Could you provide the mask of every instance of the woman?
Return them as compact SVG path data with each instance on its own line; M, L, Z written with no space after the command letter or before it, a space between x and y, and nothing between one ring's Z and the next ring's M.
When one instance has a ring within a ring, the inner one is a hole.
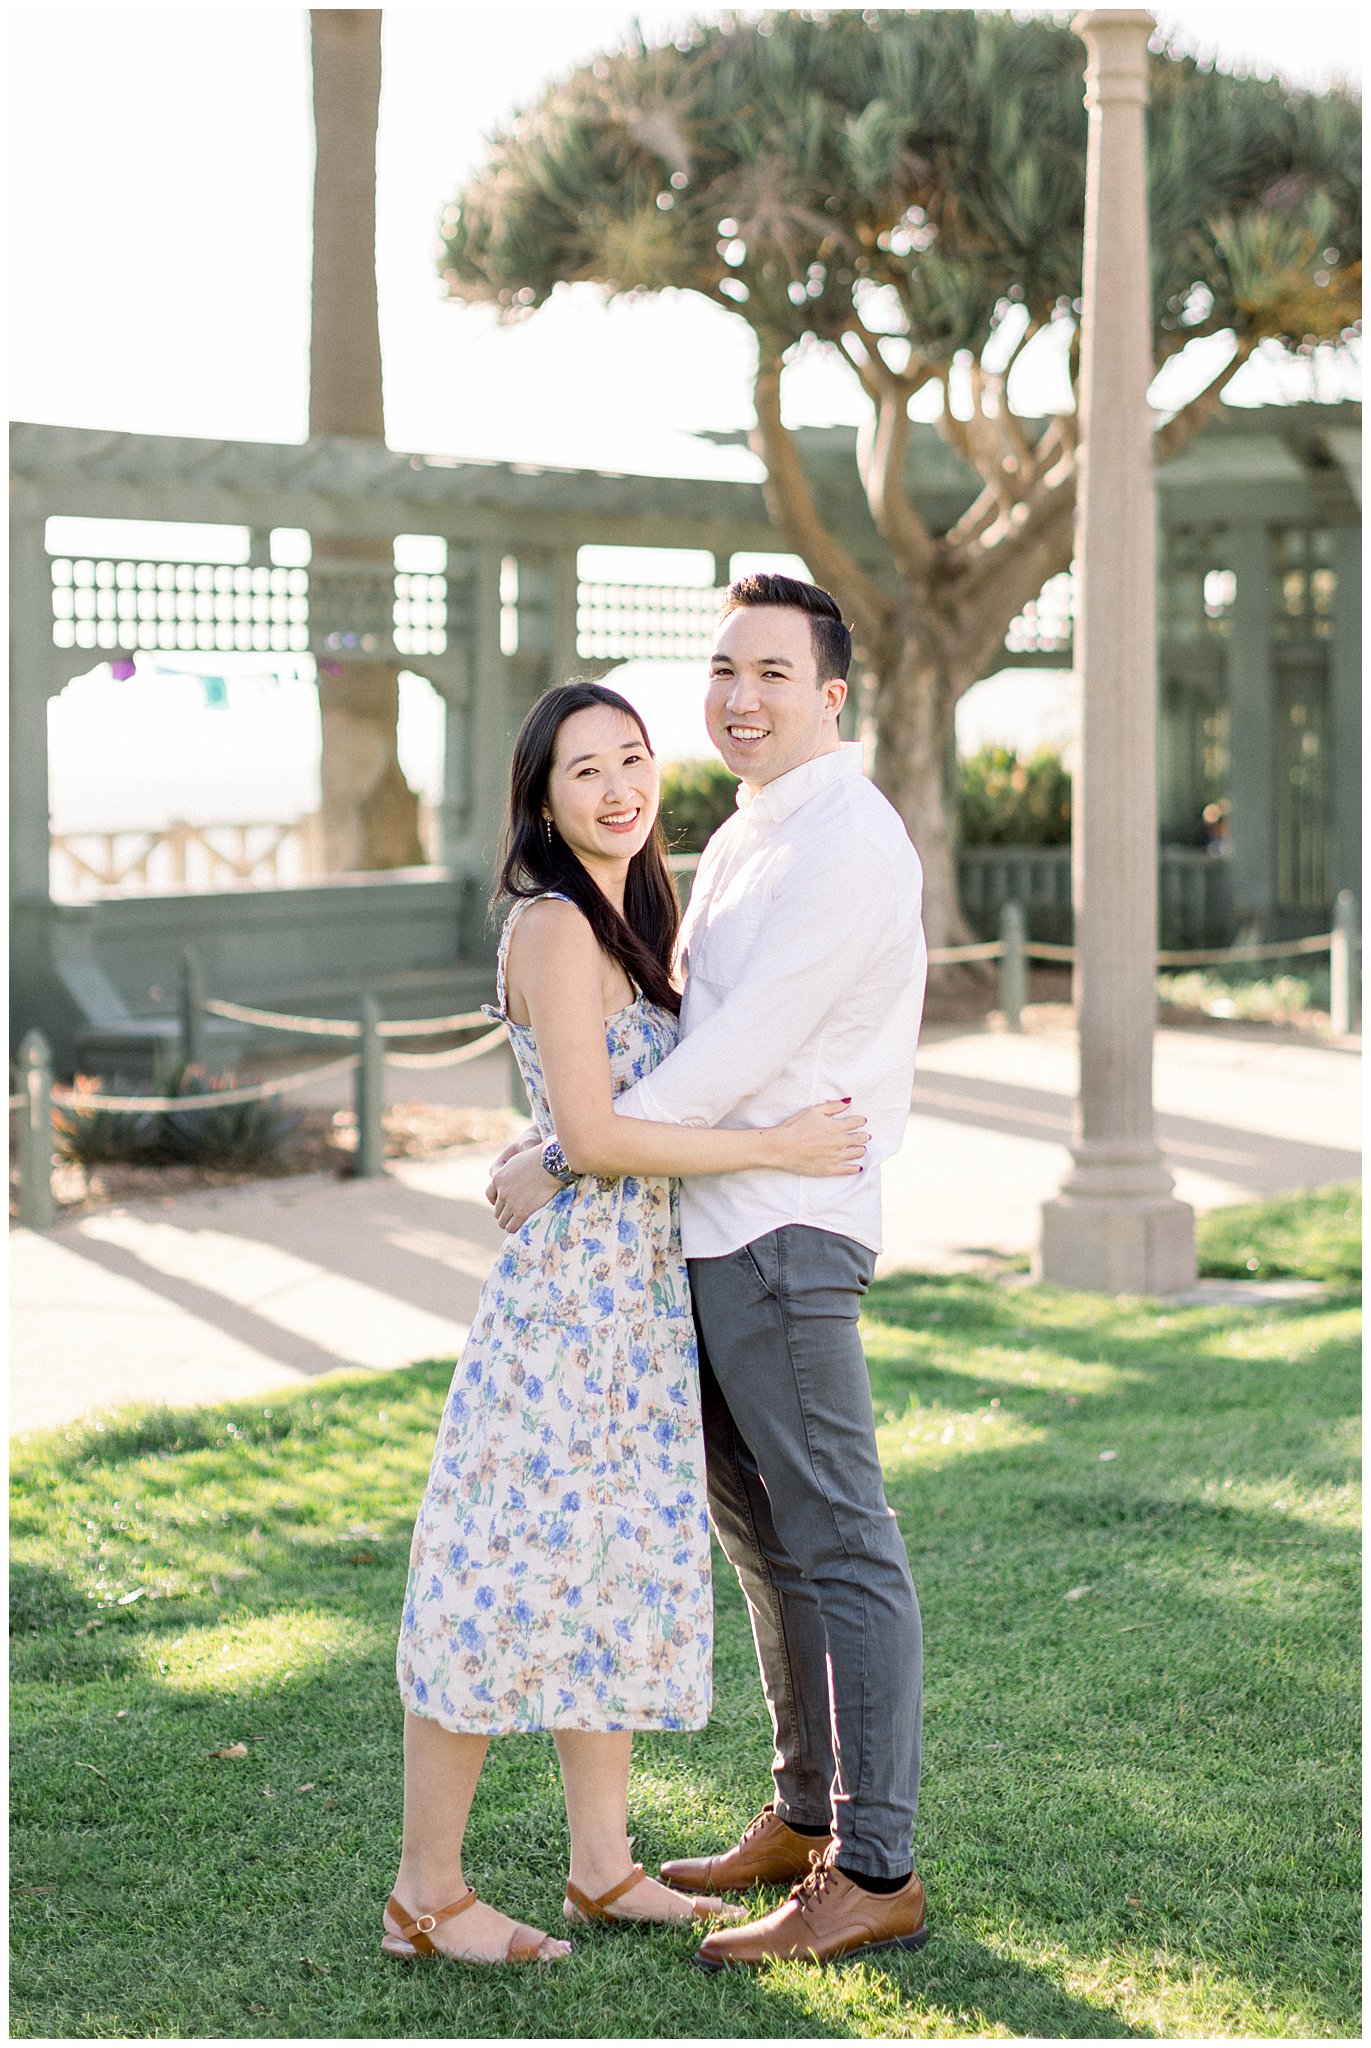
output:
M682 1128L615 1116L611 1099L672 1050L680 1003L670 974L679 913L657 818L660 780L643 725L626 700L598 684L574 683L549 691L529 712L514 747L507 848L498 890L515 900L500 943L496 998L563 1189L512 1238L487 1282L450 1391L415 1536L396 1666L406 1711L404 1843L382 1944L395 1957L443 1953L479 1963L554 1961L570 1947L479 1902L462 1877L462 1836L490 1735L550 1728L558 1749L572 1842L565 1917L669 1923L739 1910L685 1897L649 1879L632 1860L625 1822L632 1729L702 1728L710 1708L710 1563L694 1335L669 1176L769 1167L814 1175L860 1171L864 1122L841 1103L823 1104L764 1131Z

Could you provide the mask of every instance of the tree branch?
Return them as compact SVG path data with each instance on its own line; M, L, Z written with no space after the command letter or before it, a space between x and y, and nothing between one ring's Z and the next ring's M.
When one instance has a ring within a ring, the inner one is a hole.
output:
M1017 573L1015 564L1035 549L1039 532L1064 512L1073 513L1076 494L1076 467L1058 464L1051 482L1042 480L999 526L998 535L993 525L965 552L958 584L960 601L978 605L985 601L994 610L998 601L990 597L1002 579Z
M1005 466L1017 484L1016 496L1021 496L1036 480L1038 472L1035 448L1018 419L1009 409L1007 397L1007 373L998 373L996 381L998 386L998 405L995 418L1001 444Z
M1233 354L1224 366L1195 397L1156 432L1154 439L1154 461L1159 465L1179 454L1196 436L1219 408L1223 388L1254 351L1256 339L1238 336Z
M1013 346L1000 374L1006 386L1011 372L1019 357L1028 344L1041 330L1041 323L1029 318L1019 339Z
M974 463L985 484L994 495L1001 512L1007 514L1018 498L1004 465L1001 438L996 424L985 411L985 398L991 381L974 358L969 367L969 383L974 411L969 427L969 438Z
M1002 555L998 548L988 574L966 601L966 615L975 621L968 652L970 679L963 687L980 678L1000 652L1009 624L1037 596L1049 578L1070 567L1073 547L1074 490L1063 490L1049 509L1016 534L1012 551Z
M1038 472L1041 477L1047 478L1060 460L1074 458L1079 438L1079 417L1076 412L1057 414L1051 419L1041 435L1035 452Z
M1054 416L1032 449L1033 470L1028 489L1019 503L1030 505L1059 480L1056 473L1065 459L1069 464L1074 455L1077 438L1077 419L1075 413ZM998 494L987 485L944 537L945 548L953 554L971 549L1005 516Z
M946 537L948 552L968 557L958 588L959 602L969 615L987 623L972 644L976 675L997 653L1009 622L1036 596L1047 579L1070 565L1077 480L1074 459L1078 435L1078 417L1061 413L1045 429L1037 448L1041 479L1007 516L1000 536L991 538L1000 519L984 517L990 494L986 492ZM1222 391L1256 345L1239 337L1233 355L1183 409L1155 433L1154 456L1158 464L1172 458L1193 440L1219 407Z
M876 661L894 610L879 586L829 531L819 512L813 491L791 436L782 423L780 399L781 365L779 359L760 360L753 393L758 422L751 443L766 465L765 498L771 517L784 529L818 581L831 590L852 617L869 658Z
M999 503L993 491L984 486L978 496L944 536L944 548L954 553L963 551L973 545L1001 516Z
M934 365L916 356L910 336L883 336L870 329L854 309L850 325L845 331L845 338L850 337L860 345L874 375L884 386L903 388L906 398L911 397L937 374ZM881 353L880 343L883 338L907 341L910 351L904 370L895 371ZM845 350L855 369L858 365L850 351Z
M945 385L943 409L935 424L945 440L969 467L976 468L967 423L951 412L950 396Z
M880 405L887 387L888 369L882 362L878 368L872 361L869 351L862 344L859 337L851 337L858 340L858 347L856 351L843 346L842 353L860 382L874 409ZM843 341L850 337L845 333Z
M903 482L910 427L905 389L888 389L875 407L869 430L858 436L859 465L873 522L895 557L903 574L915 580L926 577L937 559L938 547L908 496Z

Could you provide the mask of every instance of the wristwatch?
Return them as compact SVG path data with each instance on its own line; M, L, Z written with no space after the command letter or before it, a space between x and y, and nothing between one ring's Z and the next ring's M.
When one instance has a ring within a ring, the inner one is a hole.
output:
M548 1175L565 1185L570 1185L580 1177L576 1171L570 1167L558 1139L554 1136L543 1148L541 1157L543 1169Z

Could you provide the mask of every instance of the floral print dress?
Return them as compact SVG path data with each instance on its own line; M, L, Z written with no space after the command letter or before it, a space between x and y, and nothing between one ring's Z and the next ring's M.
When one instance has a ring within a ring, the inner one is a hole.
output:
M711 1703L712 1609L708 1528L696 1350L674 1185L666 1179L583 1177L557 1194L507 1242L482 1291L472 1329L454 1374L414 1535L397 1657L404 1706L455 1731L690 1729L705 1726ZM613 1091L618 1094L653 1068L678 1041L676 1018L641 996L606 1021ZM553 1135L545 1086L533 1033L506 1016L504 961L521 902L510 915L501 938L495 1015L506 1023L539 1129Z

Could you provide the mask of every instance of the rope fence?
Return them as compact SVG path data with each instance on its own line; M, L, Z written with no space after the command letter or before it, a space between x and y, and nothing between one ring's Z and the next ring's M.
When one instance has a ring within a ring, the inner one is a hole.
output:
M54 1220L52 1130L53 1112L102 1112L150 1115L210 1111L259 1102L351 1072L358 1141L354 1172L358 1177L379 1174L384 1166L384 1065L418 1072L453 1067L480 1059L509 1039L503 1022L463 1045L427 1053L392 1051L393 1041L446 1036L490 1024L490 1012L479 1010L432 1018L382 1021L375 998L363 997L356 1020L323 1018L271 1011L206 995L198 958L189 948L182 956L179 975L179 1048L183 1067L204 1066L204 1019L214 1018L266 1031L356 1043L357 1051L316 1066L255 1083L182 1096L95 1094L53 1085L51 1050L41 1031L29 1031L17 1055L25 1089L9 1096L10 1112L20 1113L16 1150L19 1168L19 1221L30 1228L49 1227ZM1359 947L1355 899L1346 889L1336 898L1332 931L1299 939L1201 951L1159 950L1157 967L1218 967L1327 953L1330 958L1330 1013L1334 1032L1350 1036L1356 1015L1356 957ZM1006 1029L1022 1031L1029 961L1075 965L1075 946L1027 939L1023 906L1013 901L1004 905L997 939L929 950L929 966L998 961L1000 1006Z
M929 966L938 966L999 959L1004 953L1004 941L994 940L957 947L929 949L927 957Z
M263 1010L214 998L204 998L200 1006L205 1014L260 1029L302 1035L356 1039L361 1035L360 1022L299 1016ZM382 1021L377 1028L382 1039L441 1036L479 1026L487 1021L486 1012L479 1010L430 1019Z
M235 1088L215 1089L183 1096L107 1096L53 1086L50 1099L55 1108L150 1114L219 1109L258 1102L358 1068L359 1055L350 1055L340 1060L272 1079Z
M482 1037L462 1047L426 1054L389 1053L387 1057L391 1065L404 1069L426 1070L464 1064L482 1056L508 1037L502 1023L494 1028Z
M352 1039L360 1037L361 1027L358 1022L290 1015L262 1010L217 999L203 999L199 1006L203 1014L263 1030L273 1030L298 1035Z
M1207 965L1250 962L1308 955L1333 951L1339 934L1335 931L1292 941L1236 946L1218 956L1202 951L1167 951L1157 953L1158 967Z

